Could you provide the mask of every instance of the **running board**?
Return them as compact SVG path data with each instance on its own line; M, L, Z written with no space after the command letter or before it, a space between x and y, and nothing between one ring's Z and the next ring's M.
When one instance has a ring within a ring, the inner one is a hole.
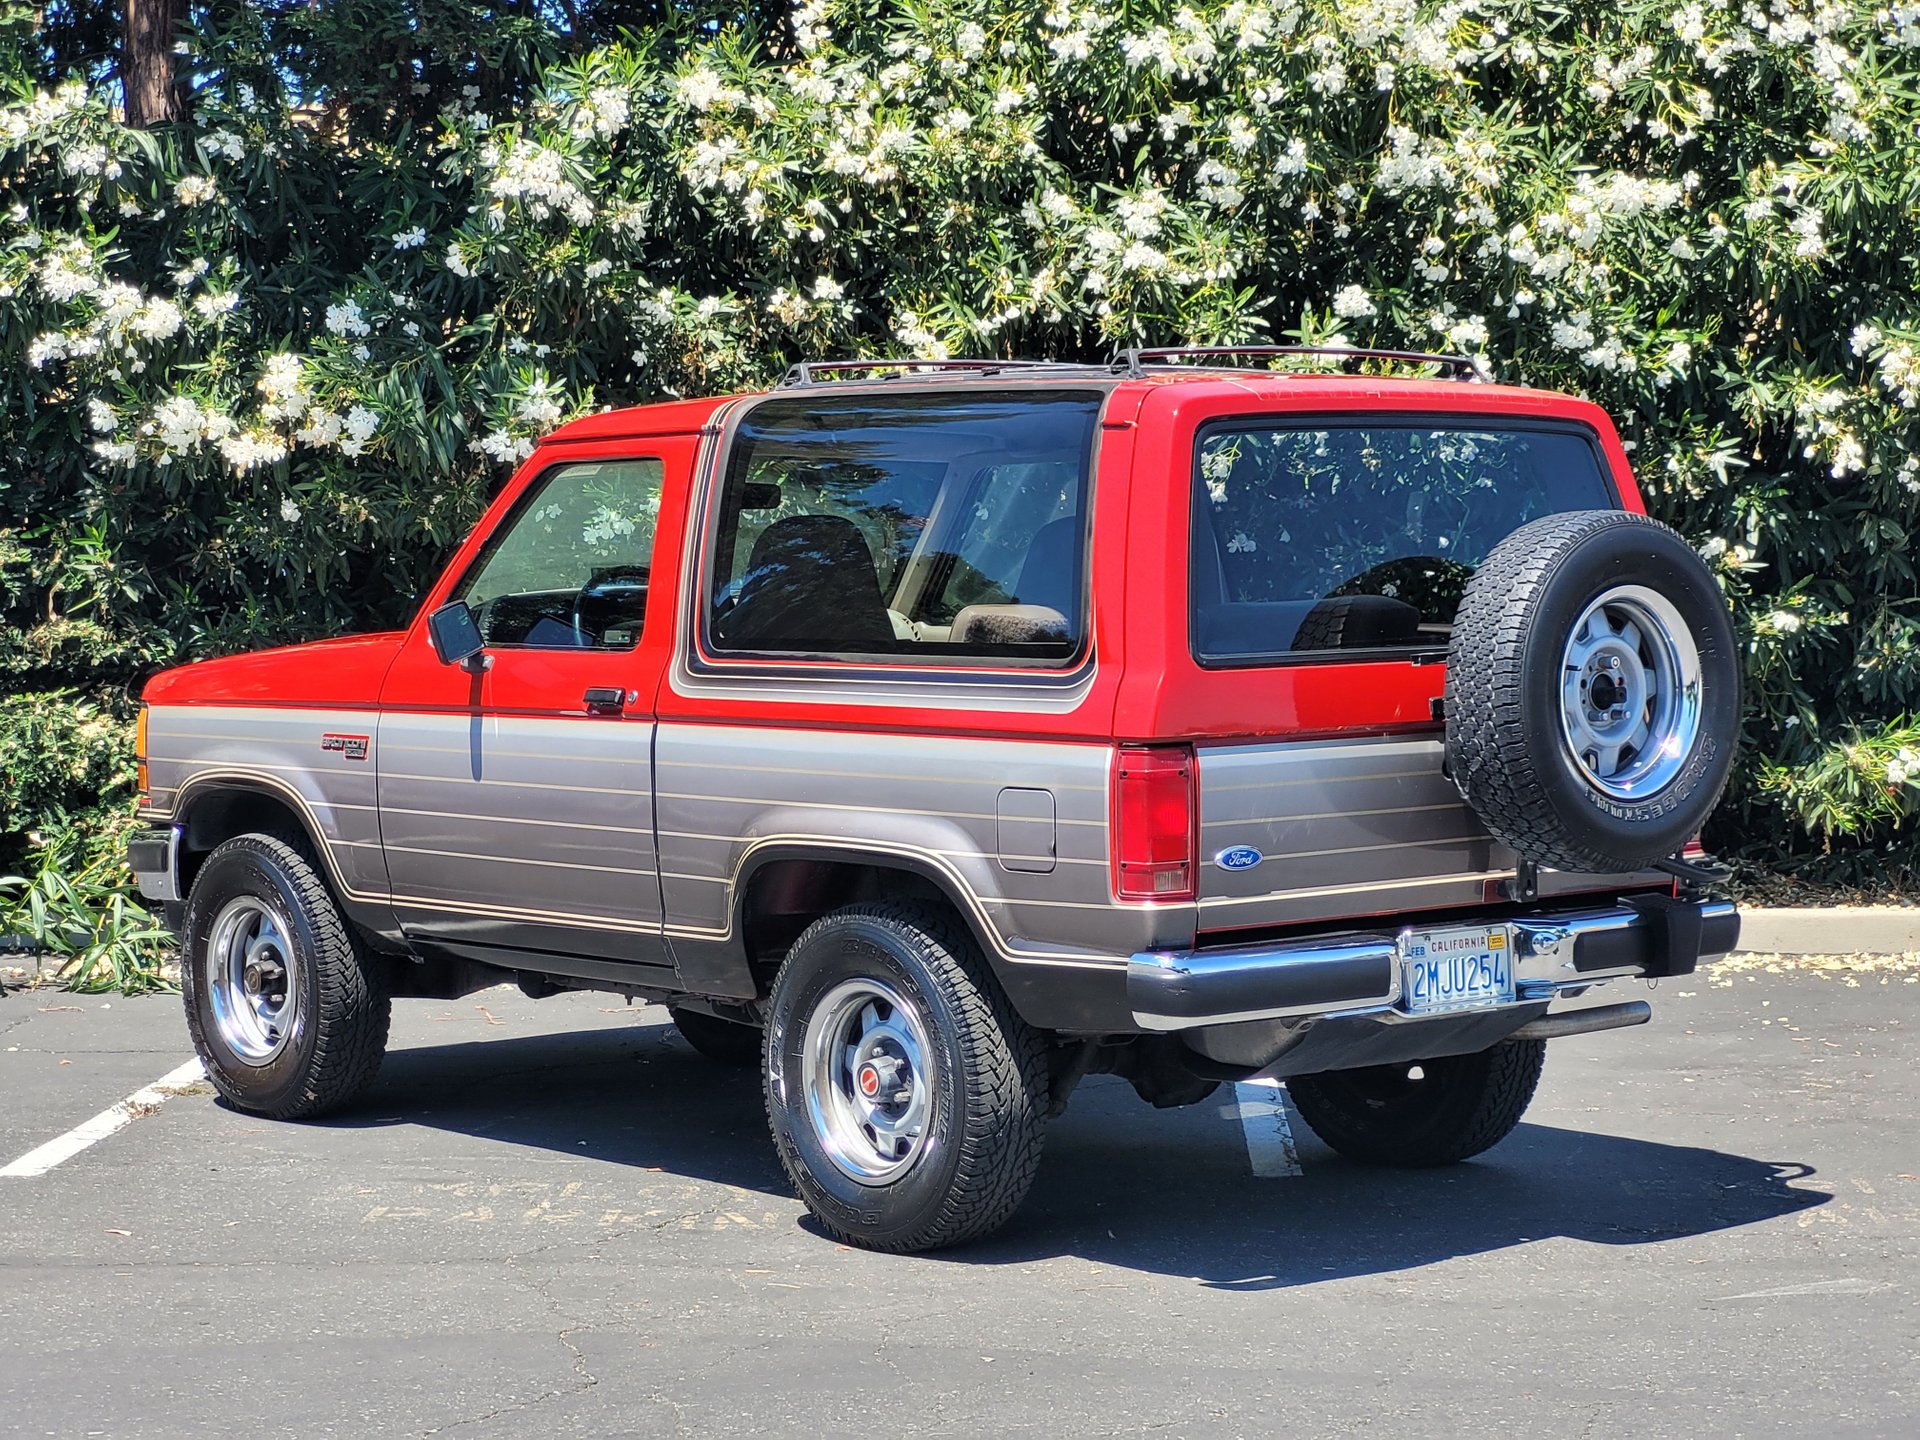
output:
M1647 1023L1651 1017L1651 1005L1646 1001L1638 1000L1545 1016L1527 1023L1511 1033L1509 1039L1544 1040L1632 1026Z

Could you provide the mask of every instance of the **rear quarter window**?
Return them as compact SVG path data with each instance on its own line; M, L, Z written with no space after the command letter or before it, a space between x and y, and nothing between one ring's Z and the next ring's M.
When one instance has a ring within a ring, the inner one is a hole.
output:
M1197 439L1193 473L1191 545L1192 646L1203 665L1281 663L1308 655L1403 652L1444 646L1468 581L1485 555L1516 528L1543 515L1576 509L1613 508L1617 502L1595 439L1585 429L1476 420L1454 422L1237 422L1206 427Z
M714 654L963 666L1067 667L1083 653L1088 629L1084 577L1091 457L1102 391L999 392L970 388L963 391L904 392L898 395L782 396L758 404L737 428L711 524L704 642Z

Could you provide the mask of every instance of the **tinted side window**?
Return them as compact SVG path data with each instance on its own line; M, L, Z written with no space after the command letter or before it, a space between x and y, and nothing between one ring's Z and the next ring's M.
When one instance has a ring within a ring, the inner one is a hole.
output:
M1444 644L1469 578L1490 549L1519 526L1546 513L1614 505L1596 447L1582 431L1455 426L1264 423L1207 428L1196 445L1191 530L1192 639L1201 660L1256 660L1312 651L1401 649Z
M1083 573L1089 469L1101 394L1088 392L948 393L780 398L757 405L738 430L717 505L711 547L707 641L715 652L1059 665L1080 653L1086 626Z
M564 464L537 480L485 547L452 598L469 602L488 645L548 648L630 648L640 637L664 470L657 458Z

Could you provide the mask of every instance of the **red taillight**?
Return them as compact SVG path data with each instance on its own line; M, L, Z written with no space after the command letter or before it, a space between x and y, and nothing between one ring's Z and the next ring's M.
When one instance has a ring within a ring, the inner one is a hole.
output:
M1193 750L1184 746L1121 746L1115 752L1112 791L1112 834L1113 880L1116 897L1129 901L1175 901L1195 898L1196 802L1196 765Z

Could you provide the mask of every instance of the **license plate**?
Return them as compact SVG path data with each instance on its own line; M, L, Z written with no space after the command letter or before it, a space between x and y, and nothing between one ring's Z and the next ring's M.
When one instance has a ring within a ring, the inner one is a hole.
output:
M1515 999L1510 932L1504 925L1445 928L1411 932L1401 938L1402 990L1400 1005L1407 1013L1426 1014L1510 1003Z

